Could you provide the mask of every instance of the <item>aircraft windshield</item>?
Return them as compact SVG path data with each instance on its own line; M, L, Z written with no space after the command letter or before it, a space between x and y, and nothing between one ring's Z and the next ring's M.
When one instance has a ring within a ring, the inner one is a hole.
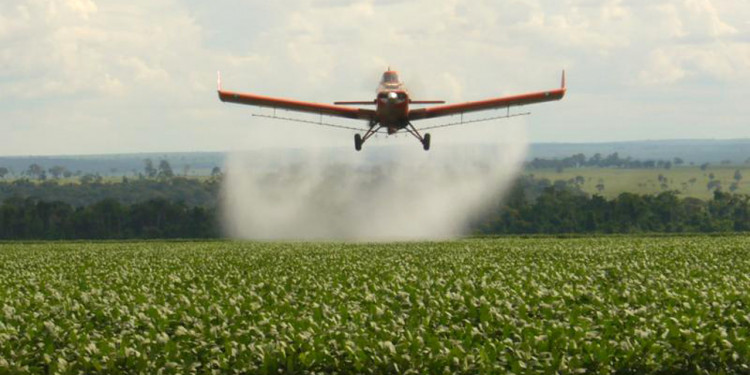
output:
M399 81L398 74L395 72L385 72L383 75L383 82L386 83L398 83Z

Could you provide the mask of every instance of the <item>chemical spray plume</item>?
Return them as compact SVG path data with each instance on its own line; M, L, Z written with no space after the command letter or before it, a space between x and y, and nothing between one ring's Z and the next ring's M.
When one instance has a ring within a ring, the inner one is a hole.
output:
M348 149L269 151L233 154L228 158L223 194L224 227L228 235L235 238L272 240L279 239L383 241L388 240L445 239L465 234L468 222L477 211L506 190L518 174L526 152L526 145L523 128L516 126L514 131L504 131L499 143L488 145L435 144L431 151L425 152L416 144L379 147L371 145L360 153Z

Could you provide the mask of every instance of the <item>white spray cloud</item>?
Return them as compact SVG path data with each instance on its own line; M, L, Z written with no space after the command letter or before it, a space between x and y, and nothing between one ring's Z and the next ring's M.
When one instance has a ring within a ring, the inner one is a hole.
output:
M499 128L470 131L474 139L483 135L495 142L490 144L462 143L450 144L451 131L433 133L433 149L425 153L414 139L409 144L381 147L368 143L361 154L349 149L327 150L304 149L294 153L267 151L232 155L228 160L223 196L223 210L227 234L235 238L254 239L336 239L359 240L431 239L454 237L465 233L473 214L507 190L519 171L527 149L524 129L520 121L507 121Z

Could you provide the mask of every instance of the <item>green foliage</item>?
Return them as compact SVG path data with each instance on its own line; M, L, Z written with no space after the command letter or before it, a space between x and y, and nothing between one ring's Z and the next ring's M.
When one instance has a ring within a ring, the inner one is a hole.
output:
M44 168L42 167L38 164L34 163L29 166L26 172L27 175L31 177L41 179L41 176L44 172Z
M164 179L168 179L174 177L174 173L169 162L164 159L160 161L157 177Z
M221 177L202 179L176 177L165 180L139 179L122 179L116 183L107 183L103 181L101 176L87 174L80 177L80 184L62 183L53 180L42 183L37 183L26 180L17 180L10 182L0 181L0 202L10 198L34 198L46 201L61 201L76 207L94 204L105 199L114 199L124 204L128 205L154 199L164 199L174 202L183 202L189 206L198 206L209 208L217 206Z
M730 186L731 182L738 182L738 188L736 192L742 194L750 194L750 183L743 180L738 181L734 178L739 170L741 176L748 173L750 169L746 166L732 166L728 167L718 166L713 167L706 171L702 171L697 167L684 166L680 167L674 166L670 169L663 169L657 170L612 167L610 168L588 167L565 169L561 174L553 169L538 169L526 172L527 175L533 174L537 179L546 178L553 180L572 181L579 175L591 184L578 184L582 190L590 194L600 194L610 199L615 198L622 193L651 194L657 194L665 190L675 190L680 192L681 196L709 200L714 193L706 188L711 179L725 188ZM596 188L596 183L600 178L604 181L607 188L600 193Z
M144 172L147 177L152 178L156 177L157 173L157 169L153 167L153 162L152 160L147 158L148 159L144 159Z
M202 180L179 177L160 179L122 179L121 183L103 183L99 176L81 176L82 184L62 184L56 181L36 182L21 180L0 183L0 239L113 239L136 238L215 238L220 236L217 208L222 173L217 170L217 176ZM466 233L489 234L562 233L621 233L750 231L750 196L743 194L729 194L721 192L722 184L718 178L706 185L712 195L712 199L702 200L684 196L670 189L671 175L659 174L657 180L662 183L663 191L657 194L643 194L623 193L610 198L598 195L589 196L581 190L585 187L595 186L599 194L608 194L612 188L608 178L605 188L603 177L597 181L578 175L567 180L554 180L525 175L518 179L508 198L486 205L483 211L474 218ZM727 187L732 193L742 193L741 185L735 181ZM685 186L697 184L697 179L691 179ZM103 225L113 221L118 225Z
M264 374L293 373L448 373L581 374L745 373L750 365L750 318L746 310L750 303L750 241L748 237L622 238L588 239L531 239L473 240L443 243L347 244L190 243L0 244L0 373L241 373Z
M534 158L532 161L525 163L525 167L530 170L543 169L553 169L559 173L566 168L596 167L603 168L615 168L646 169L661 168L668 169L672 169L672 162L665 160L638 160L630 157L622 158L616 152L604 157L598 153L589 158L580 153L564 158L544 159L546 158ZM675 158L674 163L679 166L685 162L680 158Z
M49 174L52 175L53 178L58 179L64 175L65 171L67 171L66 167L61 166L57 165L48 169Z
M154 199L130 205L122 205L118 200L106 199L86 207L74 208L62 202L52 202L38 201L31 198L23 199L7 199L0 208L0 239L96 239L171 238L215 238L220 236L216 210L199 207L189 207L182 203L176 203L161 199Z
M574 190L562 190L555 187L545 188L535 199L518 199L524 195L523 186L516 186L510 196L515 197L497 211L493 210L487 211L473 222L471 229L477 234L505 234L534 233L552 234L561 233L656 233L750 231L750 196L725 193L716 190L712 200L704 201L693 198L680 198L676 192L666 191L656 195L644 195L623 193L610 201L598 195L588 196Z
M200 181L181 178L173 178L165 181L144 179L113 184L91 183L62 187L53 182L37 183L18 181L12 183L15 192L28 188L32 191L66 192L74 197L101 198L83 206L75 206L58 200L49 201L33 198L33 194L8 198L0 206L0 239L114 239L137 238L216 238L221 236L218 226L220 220L216 207L219 179ZM655 195L647 195L624 193L610 200L598 195L589 196L582 192L575 180L568 182L525 177L520 179L506 200L489 205L472 221L467 233L487 234L566 233L604 233L705 232L750 231L750 196L724 193L714 186L713 199L704 201L693 198L682 198L676 192L667 190ZM597 184L604 191L604 183Z

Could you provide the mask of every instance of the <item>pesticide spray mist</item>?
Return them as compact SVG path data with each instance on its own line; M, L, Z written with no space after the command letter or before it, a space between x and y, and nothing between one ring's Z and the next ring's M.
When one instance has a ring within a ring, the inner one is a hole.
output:
M479 131L485 141L481 144L467 140L451 143L459 133L441 132L433 135L432 151L425 152L415 140L393 146L386 140L368 143L360 153L347 149L322 149L236 153L228 157L223 193L223 213L225 230L230 237L246 239L367 240L446 239L464 234L470 219L489 202L495 202L508 188L519 172L527 150L522 121L506 121L500 132L496 127L491 131ZM487 139L493 139L496 143L487 143Z

